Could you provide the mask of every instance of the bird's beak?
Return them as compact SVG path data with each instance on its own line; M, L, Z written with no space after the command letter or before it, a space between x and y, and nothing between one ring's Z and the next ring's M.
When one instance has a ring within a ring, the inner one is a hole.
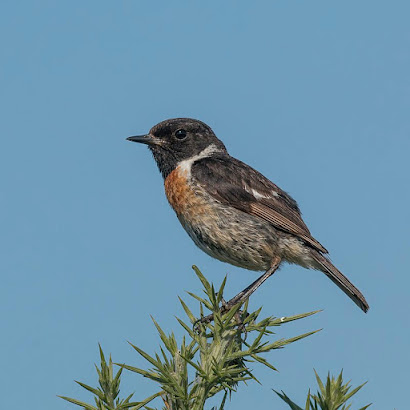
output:
M141 143L149 145L160 145L160 141L156 138L154 137L150 134L145 134L147 135L136 136L132 136L125 139L129 141Z

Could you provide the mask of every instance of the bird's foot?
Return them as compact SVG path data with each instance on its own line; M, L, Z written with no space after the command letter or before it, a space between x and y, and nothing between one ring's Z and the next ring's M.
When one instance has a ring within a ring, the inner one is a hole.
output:
M242 305L246 300L238 300L237 296L227 302L222 298L222 305L219 311L221 316L227 313L233 308L239 304ZM239 331L246 332L244 321L248 315L247 311L243 311L238 309L232 318ZM214 319L214 313L202 317L195 322L193 326L195 330L199 332L200 328L200 323L205 325L211 323Z

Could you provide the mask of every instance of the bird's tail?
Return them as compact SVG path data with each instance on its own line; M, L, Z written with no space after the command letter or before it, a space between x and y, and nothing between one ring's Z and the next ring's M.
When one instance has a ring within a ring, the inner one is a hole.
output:
M318 265L317 268L327 275L346 295L350 297L353 301L357 305L366 313L369 308L369 306L365 298L361 292L349 281L347 277L342 274L327 258L315 250L312 252L312 256Z

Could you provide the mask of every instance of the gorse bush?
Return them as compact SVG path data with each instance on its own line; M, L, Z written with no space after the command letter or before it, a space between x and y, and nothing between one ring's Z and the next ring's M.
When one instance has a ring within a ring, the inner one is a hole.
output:
M198 269L194 267L195 272L202 284L204 293L203 297L189 293L199 304L200 318L196 317L185 302L180 300L188 320L177 319L185 334L179 344L173 333L167 335L153 318L153 321L161 341L160 352L150 355L130 342L133 349L149 363L148 369L138 368L128 364L115 363L120 368L114 376L113 363L110 356L108 364L100 346L101 367L96 366L99 379L99 388L94 388L80 382L76 382L95 396L93 405L74 399L62 396L62 398L87 410L153 409L147 405L157 398L162 409L171 410L203 410L207 400L221 392L221 402L216 409L223 410L228 397L247 381L257 379L252 368L257 362L276 371L274 366L263 357L264 354L302 339L315 333L316 331L309 332L287 339L267 340L274 334L273 328L307 317L318 312L312 312L281 318L272 317L260 318L261 308L253 312L248 312L248 304L238 305L227 312L223 310L224 304L223 293L226 282L226 277L217 292ZM158 385L158 392L151 396L137 401L131 401L133 394L123 399L119 398L121 376L124 369L141 375L151 380ZM329 395L326 390L322 392L315 396L308 395L314 406L317 400L318 406L324 400L333 399L334 395ZM291 406L295 404L283 393L276 393ZM213 320L204 320L204 308L213 315ZM319 409L336 410L340 407L307 407L307 409ZM360 386L348 396L359 390ZM301 407L290 407L295 410Z
M283 391L280 393L276 391L274 392L287 403L292 410L347 410L351 408L351 404L346 404L366 383L366 382L351 390L350 381L344 384L343 379L343 374L342 370L337 378L328 374L325 386L315 370L316 379L319 387L317 394L311 394L309 389L306 401L305 407L303 408L295 404ZM366 410L371 404L365 406L360 408L359 410Z

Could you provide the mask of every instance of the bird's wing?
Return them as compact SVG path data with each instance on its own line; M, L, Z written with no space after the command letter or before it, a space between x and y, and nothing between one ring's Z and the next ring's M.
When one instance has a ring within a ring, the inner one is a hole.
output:
M232 206L242 211L261 218L269 222L278 229L295 235L320 252L327 253L326 249L317 241L311 235L301 216L297 203L285 192L257 171L240 161L225 155L213 155L213 156L201 159L193 164L191 170L192 177L216 199L222 203Z

